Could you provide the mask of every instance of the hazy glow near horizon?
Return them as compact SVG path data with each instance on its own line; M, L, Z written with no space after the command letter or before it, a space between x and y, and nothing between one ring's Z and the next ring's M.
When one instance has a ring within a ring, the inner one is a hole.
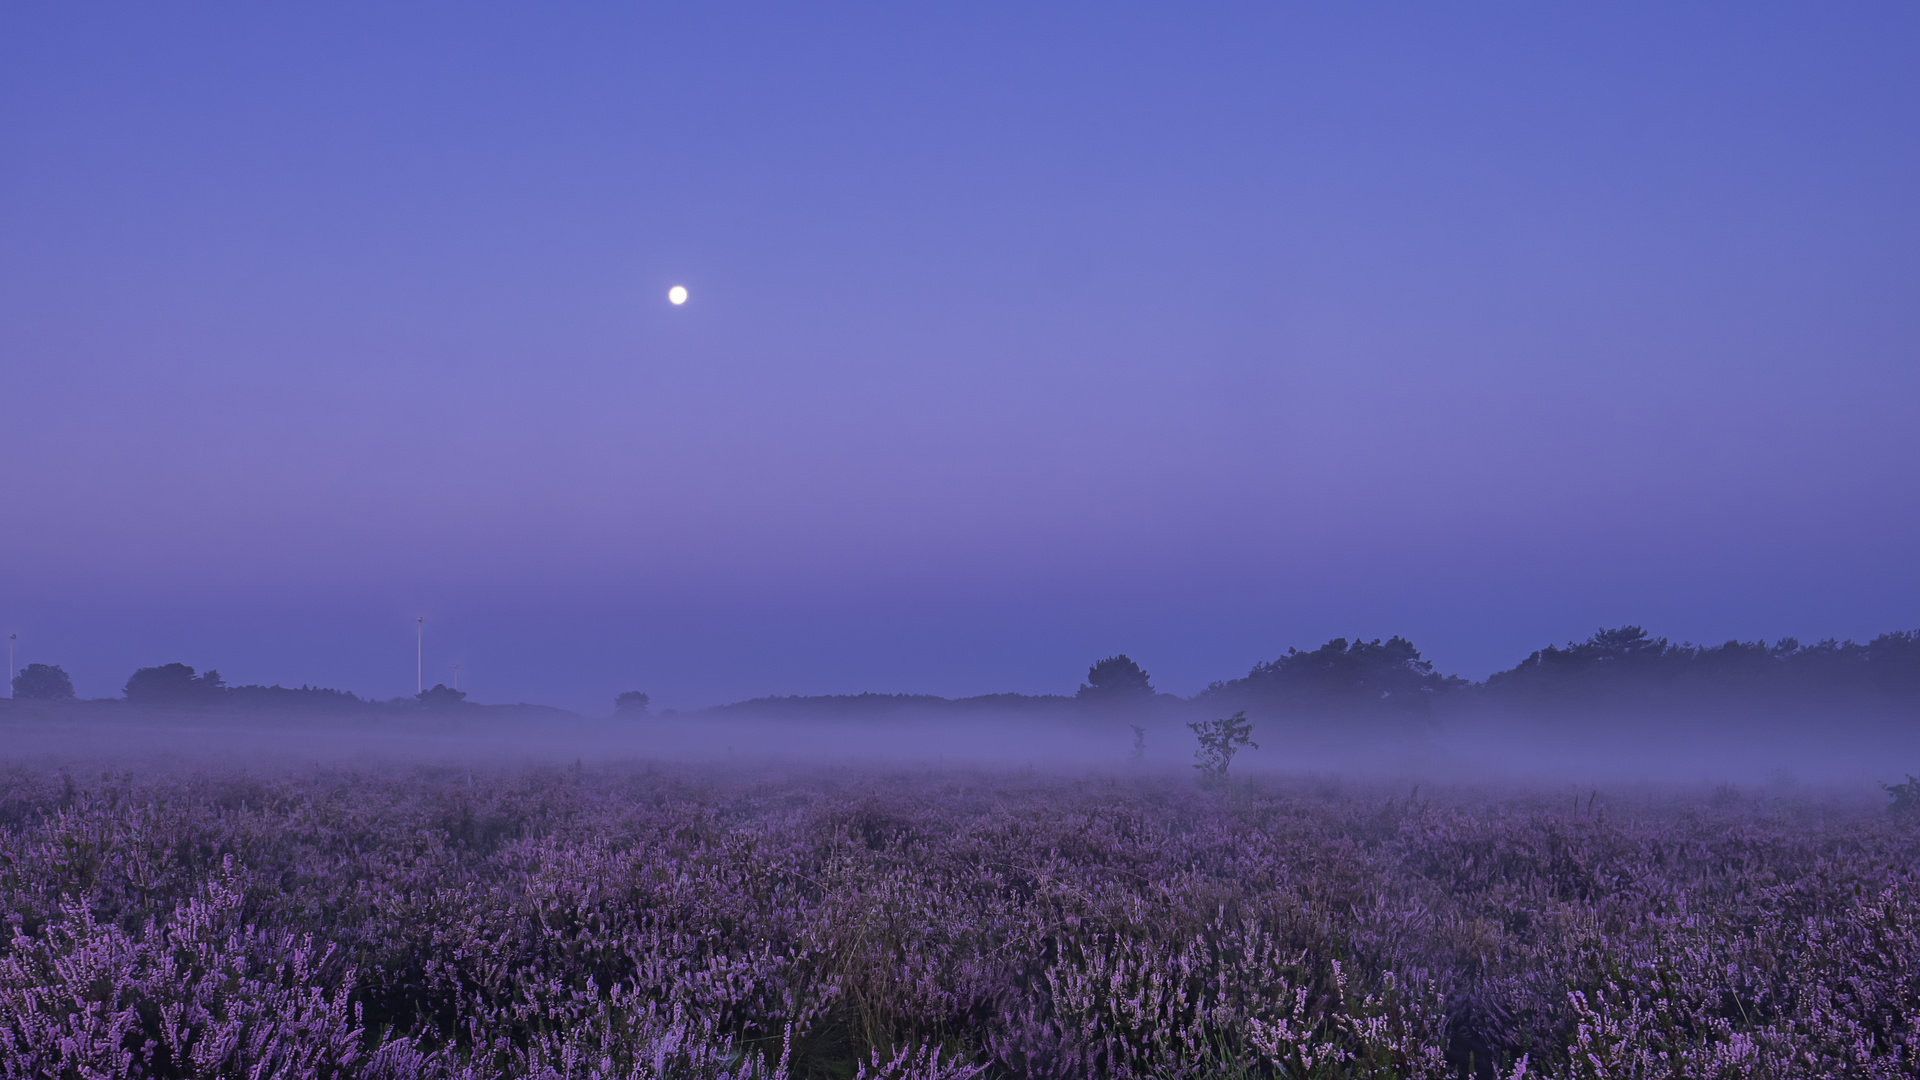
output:
M675 285L668 291L668 298L671 303L677 306L685 303L688 295L686 289L682 286Z

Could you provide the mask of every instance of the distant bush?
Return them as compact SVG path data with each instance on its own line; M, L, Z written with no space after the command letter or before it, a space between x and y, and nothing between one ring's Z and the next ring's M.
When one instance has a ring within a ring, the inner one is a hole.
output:
M617 695L614 702L616 713L625 716L647 716L650 709L650 696L644 692L628 691Z
M17 699L30 700L57 700L74 698L75 692L71 679L60 666L35 663L28 665L11 679L12 696Z

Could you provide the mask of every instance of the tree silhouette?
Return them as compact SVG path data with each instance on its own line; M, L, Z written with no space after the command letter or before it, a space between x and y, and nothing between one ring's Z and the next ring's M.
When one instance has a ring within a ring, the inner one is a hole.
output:
M419 693L416 697L422 706L433 708L447 708L464 704L467 696L466 692L450 688L443 684L436 684L435 686Z
M1245 678L1214 683L1201 695L1201 699L1273 710L1294 710L1311 713L1388 712L1424 712L1435 694L1468 686L1464 679L1438 674L1409 640L1396 636L1383 641L1335 639L1310 652L1292 648L1276 660L1255 665Z
M1102 704L1120 704L1152 700L1155 693L1147 673L1123 653L1094 663L1089 669L1086 683L1081 685L1076 694L1078 700Z
M1225 781L1231 761L1241 746L1260 747L1250 739L1252 724L1242 709L1228 718L1189 722L1187 726L1194 731L1198 739L1195 768L1201 772L1204 781L1213 782Z
M124 686L123 693L130 703L162 706L204 704L218 700L223 694L225 682L215 669L196 676L194 667L180 663L173 663L160 666L137 669Z
M648 694L637 691L628 691L620 694L615 698L615 707L616 713L621 715L644 716L648 715L650 704L650 698Z
M11 679L12 696L17 699L32 700L49 700L72 699L75 695L71 679L60 666L35 663L28 665Z

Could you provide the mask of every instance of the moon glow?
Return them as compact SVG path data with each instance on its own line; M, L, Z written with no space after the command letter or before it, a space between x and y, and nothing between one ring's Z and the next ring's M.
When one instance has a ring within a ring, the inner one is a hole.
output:
M685 303L688 296L687 290L683 286L675 285L668 290L668 298L671 303L677 306Z

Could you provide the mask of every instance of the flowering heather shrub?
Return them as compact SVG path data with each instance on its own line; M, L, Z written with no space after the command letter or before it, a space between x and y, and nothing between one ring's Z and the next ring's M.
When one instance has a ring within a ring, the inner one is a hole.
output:
M0 1077L273 1077L971 1080L975 1077L1759 1078L1916 1076L1920 1052L1920 822L1871 807L1747 797L1654 802L1602 794L1564 803L1517 794L1418 801L1362 788L1319 794L1278 783L1208 791L1183 783L919 773L766 781L574 769L456 778L436 774L54 778L24 773L0 777Z

